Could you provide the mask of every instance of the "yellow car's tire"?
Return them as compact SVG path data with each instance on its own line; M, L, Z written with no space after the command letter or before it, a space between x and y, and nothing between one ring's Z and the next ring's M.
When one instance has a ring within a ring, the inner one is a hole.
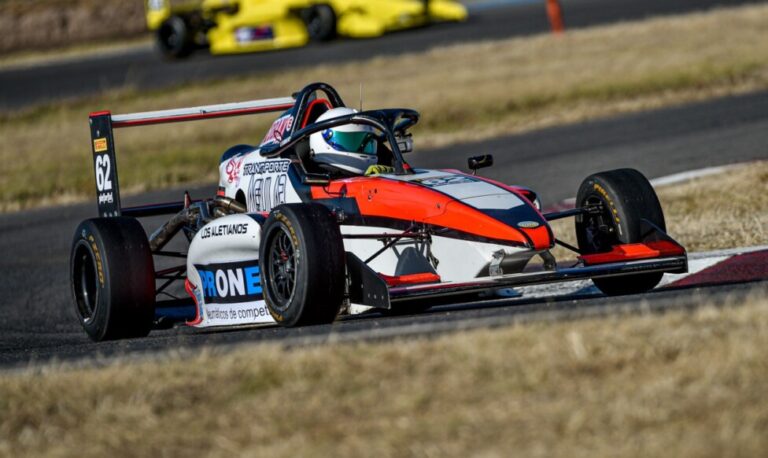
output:
M307 31L311 41L328 41L336 37L336 16L332 7L324 4L315 5L302 11L302 19L307 27Z
M176 59L184 58L190 55L196 49L194 38L195 33L190 24L186 19L180 16L171 16L161 24L157 31L156 37L158 50L167 58Z

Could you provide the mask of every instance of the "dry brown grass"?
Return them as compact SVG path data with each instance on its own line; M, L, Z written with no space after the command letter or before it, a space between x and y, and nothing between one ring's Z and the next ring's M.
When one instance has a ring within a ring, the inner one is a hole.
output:
M665 214L668 233L682 244L690 252L762 245L768 245L768 162L762 161L730 169L723 173L694 179L684 183L660 187L657 192ZM571 244L576 244L572 218L552 222L552 228L558 238ZM575 258L573 253L558 246L552 253L561 261Z
M35 109L2 117L0 128L0 211L39 205L42 199L56 200L59 195L91 196L93 186L86 113L106 107L118 113L286 95L310 81L325 80L336 86L355 105L360 82L365 82L366 106L409 106L420 110L424 118L417 132L417 148L437 147L459 141L471 141L529 129L768 87L768 28L768 6L758 5L570 32L562 37L540 36L454 46L419 53L332 66L316 66L270 75L197 85L167 91L140 93L128 90L99 97ZM118 133L121 184L134 191L186 182L213 180L217 155L233 143L258 143L270 120L262 117L139 129Z
M515 326L499 330L466 332L437 338L288 350L272 345L252 346L228 353L211 352L182 361L170 356L164 362L118 363L102 369L73 370L49 368L42 371L0 376L0 456L333 456L337 457L464 456L673 456L678 457L765 456L768 452L768 405L768 302L763 296L738 307L704 307L693 313L631 316Z
M66 47L90 41L105 42L135 37L146 32L144 0L2 0L0 4L0 28L3 32L0 36L0 65L8 63L4 56L24 54L32 50L55 49L70 52Z
M659 192L660 199L665 210L670 216L667 221L668 231L673 234L677 234L689 250L696 251L715 249L768 244L768 162L761 162L712 177L705 177L677 186L662 187Z

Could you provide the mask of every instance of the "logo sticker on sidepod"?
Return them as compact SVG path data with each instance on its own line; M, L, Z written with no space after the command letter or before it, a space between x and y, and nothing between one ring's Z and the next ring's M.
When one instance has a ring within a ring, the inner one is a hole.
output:
M525 228L530 229L535 228L540 226L541 225L537 222L533 221L524 221L517 223L517 226L521 228Z
M220 303L218 304L251 302L263 299L258 261L203 265L195 265L201 279L203 296L206 304Z

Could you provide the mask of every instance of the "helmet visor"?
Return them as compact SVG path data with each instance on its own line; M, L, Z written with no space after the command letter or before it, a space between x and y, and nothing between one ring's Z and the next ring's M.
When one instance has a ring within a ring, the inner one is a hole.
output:
M333 149L337 151L370 154L375 154L377 144L375 135L370 132L344 132L328 129L322 133L324 139Z

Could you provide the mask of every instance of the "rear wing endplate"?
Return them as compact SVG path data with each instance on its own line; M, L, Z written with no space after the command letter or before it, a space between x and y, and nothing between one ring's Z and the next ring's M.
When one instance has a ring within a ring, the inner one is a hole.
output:
M117 115L104 111L91 113L89 117L98 208L100 217L115 217L127 212L138 217L158 209L148 207L144 207L145 210L127 209L121 206L113 130L117 128L142 126L246 115L284 111L293 107L295 102L292 97L287 97L206 106Z

